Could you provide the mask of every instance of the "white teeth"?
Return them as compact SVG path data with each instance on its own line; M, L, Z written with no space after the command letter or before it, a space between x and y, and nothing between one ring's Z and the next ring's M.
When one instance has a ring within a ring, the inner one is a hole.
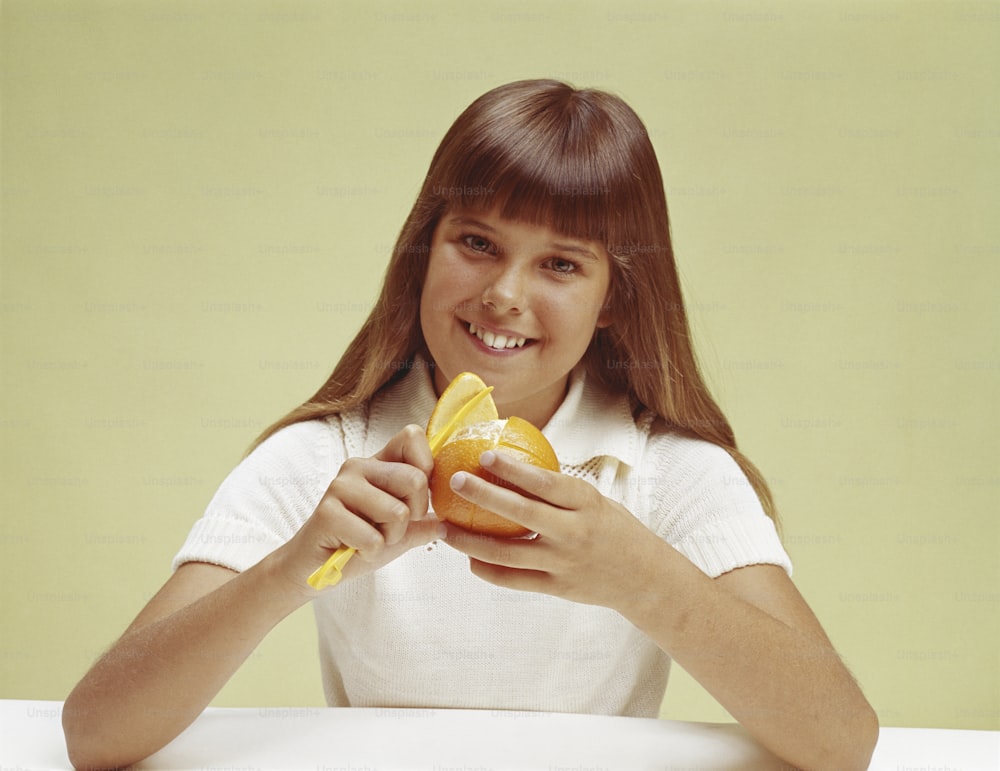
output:
M469 332L481 340L489 347L498 350L523 347L527 341L527 338L521 337L508 336L481 329L476 325L470 322L469 327Z

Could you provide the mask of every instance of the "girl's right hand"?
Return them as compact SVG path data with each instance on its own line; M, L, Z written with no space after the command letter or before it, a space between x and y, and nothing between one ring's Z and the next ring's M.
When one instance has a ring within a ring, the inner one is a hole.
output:
M369 458L350 458L344 463L311 516L295 536L273 554L281 573L300 591L311 597L317 592L305 582L309 575L324 563L337 548L347 545L358 550L343 572L345 580L375 570L410 549L444 537L445 530L429 510L428 482L434 463L424 430L416 425L408 425L392 438L380 452Z

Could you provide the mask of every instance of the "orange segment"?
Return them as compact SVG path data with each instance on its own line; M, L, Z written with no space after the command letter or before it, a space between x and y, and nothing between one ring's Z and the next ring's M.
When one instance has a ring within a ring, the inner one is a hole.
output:
M507 420L497 443L497 449L505 449L515 454L519 453L527 456L534 465L554 471L560 471L560 463L551 445L542 433L530 422L516 416L512 416Z
M487 387L480 377L473 373L465 371L452 380L441 395L431 415L426 431L432 453L435 457L442 446L455 431L466 426L498 419L498 412L491 396L492 387Z

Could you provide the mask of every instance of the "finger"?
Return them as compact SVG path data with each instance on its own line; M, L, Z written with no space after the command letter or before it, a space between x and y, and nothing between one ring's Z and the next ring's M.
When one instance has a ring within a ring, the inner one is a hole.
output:
M412 479L408 480L408 467L401 464L384 463L370 459L349 459L342 468L341 474L329 485L328 494L338 499L350 510L374 523L385 523L405 520L409 514L409 508L404 498L411 494L416 485ZM420 473L410 469L411 473Z
M538 545L533 539L500 538L469 532L451 524L446 524L447 534L446 543L477 561L513 569L537 569L541 562L536 552Z
M473 474L459 470L448 480L452 490L467 500L483 508L524 526L529 530L541 533L552 532L551 528L557 524L555 520L565 513L561 510L546 503L526 496L520 491L505 484L494 484Z
M419 520L427 517L429 505L428 480L422 471L406 463L371 459L351 459L344 463L343 474L331 485L349 508L373 522L384 523L404 522L408 518Z
M349 563L344 570L344 576L352 575L357 571L369 571L380 567L390 562L411 549L425 545L437 540L442 540L446 535L443 524L435 521L426 520L419 522L410 522L403 537L396 543L385 548L372 559L368 560L366 565L351 567L353 563Z
M380 452L374 456L380 460L407 463L423 472L429 477L433 469L434 461L425 432L421 427L415 424L409 424L393 437Z
M426 518L428 508L426 486L427 482L422 472L406 464L354 458L346 461L339 475L330 485L327 493L338 500L348 510L380 528L388 544L395 543L403 536L407 520Z
M504 452L486 451L480 456L480 465L499 478L533 496L554 506L565 509L580 509L586 504L587 485L579 480L559 472L546 469L518 460Z
M327 495L316 508L313 516L319 519L325 532L330 535L329 542L323 545L331 553L341 546L353 547L360 553L368 557L379 553L385 546L385 538L377 528L351 511L336 497Z
M393 558L413 548L425 545L437 540L444 540L447 535L445 527L441 522L426 520L419 522L410 522L407 527L404 536L397 544L385 550L385 554L389 555Z
M553 578L550 574L540 571L515 569L483 562L475 559L470 559L470 571L479 578L497 586L515 590L552 593L549 587L553 584Z
M397 469L401 467L413 469L416 473L406 472L410 477L407 484L401 488L392 488L376 483L380 487L394 493L398 497L406 501L411 511L410 516L414 519L419 520L427 517L429 509L429 495L427 487L434 463L425 433L419 426L412 424L407 426L392 438L382 450L373 457L377 461L393 464Z
M396 543L405 531L407 521L410 519L410 510L407 503L370 484L361 483L347 486L342 490L337 490L341 504L357 518L369 523L381 531L387 544Z

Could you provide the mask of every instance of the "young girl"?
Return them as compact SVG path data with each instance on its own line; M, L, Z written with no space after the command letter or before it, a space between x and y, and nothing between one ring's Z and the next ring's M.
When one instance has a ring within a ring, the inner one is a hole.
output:
M79 765L119 766L140 759L166 744L195 718L273 626L305 602L315 606L326 700L334 706L447 707L580 712L655 717L675 659L763 744L790 763L807 768L866 768L878 734L875 715L789 578L791 567L775 529L773 505L762 476L738 450L726 419L707 391L695 362L673 257L662 178L644 126L630 108L613 95L550 81L524 81L500 87L475 100L445 135L397 242L376 307L316 396L270 428L222 485L179 553L170 579L66 700L64 722L71 759ZM456 492L537 532L532 539L502 540L472 535L436 521L427 492L432 459L423 428L442 389L461 371L474 371L491 386L501 416L518 415L543 428L563 466L558 474L485 452L481 462L508 484L494 485L460 472L450 480ZM305 581L342 544L359 549L338 585L316 592Z

